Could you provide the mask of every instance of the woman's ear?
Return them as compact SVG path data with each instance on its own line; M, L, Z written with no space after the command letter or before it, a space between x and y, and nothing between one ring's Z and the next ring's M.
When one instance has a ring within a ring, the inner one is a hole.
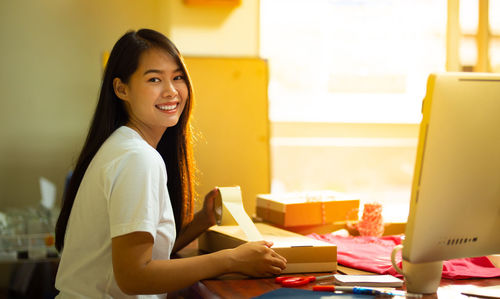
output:
M116 96L122 100L126 101L127 99L127 86L119 79L121 78L114 78L113 81L113 88L116 95Z

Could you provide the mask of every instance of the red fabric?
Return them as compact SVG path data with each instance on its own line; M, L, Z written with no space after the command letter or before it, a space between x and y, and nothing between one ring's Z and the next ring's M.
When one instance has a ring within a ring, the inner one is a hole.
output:
M310 234L309 237L338 245L337 246L337 259L338 263L348 267L359 269L380 274L389 274L398 277L402 276L392 267L391 260L391 253L394 246L401 244L401 235L377 237L362 236L356 237L351 237L337 236L329 234L322 235L314 234ZM443 268L442 277L449 279L484 278L500 277L500 268L496 268L487 257L475 257L473 258L466 258L443 261ZM398 264L401 268L401 254L399 253L397 257Z

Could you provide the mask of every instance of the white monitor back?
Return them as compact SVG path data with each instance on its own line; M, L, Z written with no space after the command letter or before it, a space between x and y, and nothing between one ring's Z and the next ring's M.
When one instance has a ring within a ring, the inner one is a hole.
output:
M429 75L426 96L423 103L423 118L421 123L408 221L402 257L413 263L427 262L500 253L500 74L456 73L442 73Z

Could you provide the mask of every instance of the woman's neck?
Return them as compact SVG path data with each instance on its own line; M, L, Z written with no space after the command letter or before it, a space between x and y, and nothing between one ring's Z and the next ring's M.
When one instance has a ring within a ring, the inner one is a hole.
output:
M162 129L156 129L144 126L140 126L135 124L131 122L129 122L125 125L138 133L146 142L154 148L156 148L162 136L165 131L165 129L161 130Z

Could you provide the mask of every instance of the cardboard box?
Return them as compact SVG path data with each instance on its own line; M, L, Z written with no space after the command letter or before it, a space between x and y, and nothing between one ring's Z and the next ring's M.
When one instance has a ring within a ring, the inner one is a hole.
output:
M337 264L337 249L336 245L313 239L266 224L262 223L255 223L256 226L266 240L274 242L272 249L287 259L287 267L283 273L331 272L336 272ZM206 252L211 252L236 247L247 242L246 237L242 229L238 226L213 226L199 238L198 243L199 249Z
M331 191L320 191L316 192L288 193L280 195L268 194L257 194L256 211L257 216L264 221L272 223L285 228L297 226L309 226L330 224L336 222L342 222L347 220L354 221L358 219L357 209L359 209L360 201L344 194Z
M347 226L345 221L341 222L336 222L328 224L313 225L303 226L290 226L285 228L286 230L299 234L304 235L308 235L314 233L322 235L322 234L326 234L334 232L342 229L346 229ZM275 224L271 224L279 227L281 227Z

